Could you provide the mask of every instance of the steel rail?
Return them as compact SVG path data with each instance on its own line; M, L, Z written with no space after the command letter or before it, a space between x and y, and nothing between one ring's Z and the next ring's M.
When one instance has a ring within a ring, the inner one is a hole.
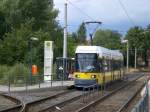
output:
M6 109L0 110L0 112L20 112L23 107L21 103L20 105L17 105Z
M21 101L18 99L12 96L11 96L1 93L0 96L2 96L6 98L7 99L8 99L17 104L21 104Z
M49 110L53 111L51 110L55 110L55 107L61 107L61 106L71 102L78 99L82 97L82 95L81 95L74 97L68 100L66 100L57 104L51 106L41 110L38 112L44 112Z
M27 111L31 106L32 105L36 105L38 102L38 104L47 100L50 100L62 95L75 91L76 90L70 90L72 91L67 91L59 93L55 95L50 96L40 99L30 102L25 104L25 106L23 110L23 112L27 112Z
M16 112L20 111L23 107L22 102L18 99L14 97L7 95L3 93L1 93L0 96L2 96L11 101L15 103L16 103L16 105L12 107L9 107L5 109L0 110L0 112Z
M57 109L54 107L60 107L64 106L64 105L76 100L80 99L81 97L85 97L84 96L89 94L91 92L89 91L84 94L85 95L82 94L78 96L72 98L68 100L66 100L64 101L49 107L42 110L39 112L44 112L50 110L52 110L50 111ZM94 85L87 86L83 89L89 88L92 88L97 86L97 84L92 84Z
M140 78L144 76L142 75L140 76L139 76L135 79L120 87L105 95L98 99L94 101L93 101L85 106L77 110L76 112L85 112L89 110L89 108L97 104L98 103L99 103L106 99L120 90L126 87L126 86L131 84Z
M124 104L123 104L121 108L117 111L115 112L120 112L127 108L129 105L139 93L141 90L142 92L142 90L146 84L146 82L132 95ZM149 77L148 80L150 79Z
M75 100L76 99L80 98L84 95L81 95L76 98L71 99L60 103L47 108L40 111L40 112L44 112L49 110L53 111L51 110L55 109L56 105L58 107L63 107L60 105L65 105L65 104ZM141 75L139 76L134 80L136 80L143 76L144 75ZM107 94L101 97L102 98L106 96L110 94ZM88 94L87 92L86 94ZM126 85L125 84L125 86L126 86Z

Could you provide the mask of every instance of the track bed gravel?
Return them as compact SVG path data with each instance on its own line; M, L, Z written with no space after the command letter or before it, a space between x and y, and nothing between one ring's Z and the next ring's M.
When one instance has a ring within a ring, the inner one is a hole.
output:
M10 95L20 100L21 101L25 104L36 100L41 99L46 97L55 95L63 92L68 91L66 87L57 87L53 88L45 88L33 90L27 91L12 92Z
M58 107L62 110L55 109L55 111L53 110L47 112L61 112L59 111L64 112L74 112L80 108L82 108L82 107L87 105L88 103L93 101L97 99L98 98L100 98L107 94L108 94L115 89L119 88L119 87L124 85L129 82L135 79L141 75L139 74L134 74L131 76L132 75L127 76L127 78L125 80L119 81L116 82L107 86L106 90L102 92L103 91L97 92L95 92L95 93L88 97L87 98L85 101L87 101L85 102L87 103L83 102L83 98L82 97L79 99L78 99L75 101L64 106L64 105L61 107L62 106ZM111 107L106 107L109 108ZM105 112L104 110L103 112Z
M127 86L119 91L115 94L112 95L96 105L96 106L91 107L88 112L116 112L129 98L129 97L133 96L135 92L139 89L140 89L140 88L148 78L148 76L144 76L133 83Z

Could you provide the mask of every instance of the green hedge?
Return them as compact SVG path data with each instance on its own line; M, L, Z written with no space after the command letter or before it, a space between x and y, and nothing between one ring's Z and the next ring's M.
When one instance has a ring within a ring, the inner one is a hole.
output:
M24 83L28 77L29 76L29 72L30 72L28 67L21 63L16 63L15 65L10 67L11 66L1 65L0 66L0 83L2 84L6 84L6 83L8 84L9 80L11 84L20 83Z

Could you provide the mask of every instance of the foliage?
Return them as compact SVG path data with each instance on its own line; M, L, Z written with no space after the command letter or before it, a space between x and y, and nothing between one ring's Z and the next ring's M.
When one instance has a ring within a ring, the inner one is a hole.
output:
M143 54L142 57L143 59L144 57L146 67L148 64L148 54L150 47L149 45L150 41L150 32L149 27L148 25L147 29L144 30L142 27L136 26L131 28L130 28L125 37L127 40L128 38L129 44L129 48L130 48L132 52L130 52L130 63L134 63L133 61L134 53L134 49L137 48L138 54L141 53L139 54Z
M77 44L76 37L75 33L72 33L71 36L68 37L68 49L69 47L68 52L70 54L67 54L71 57L75 57L75 51Z
M5 75L8 75L8 73L7 73L9 69L9 67L5 65L0 65L0 79L4 78Z
M2 43L0 51L1 51L0 60L1 64L13 65L14 63L18 62L22 62L24 61L24 57L28 50L28 42L27 44L29 36L32 32L29 30L32 28L28 27L27 27L23 25L22 25L20 29L13 29L11 32L7 33Z
M5 21L8 26L9 31L13 29L11 28L14 28L20 26L21 20L21 13L19 9L18 10L18 6L19 0L1 0L0 3L0 9L4 16L5 20Z
M0 17L0 22L2 22L2 29L0 29L0 38L4 39L0 41L0 53L1 51L0 58L0 64L4 64L11 65L18 62L25 63L29 63L29 61L31 54L29 51L29 42L31 37L35 37L39 39L40 40L36 42L32 42L33 46L32 47L32 53L33 63L35 63L39 65L39 66L43 66L43 59L44 41L48 41L49 40L54 41L54 57L61 56L62 52L62 39L63 34L62 29L58 24L56 20L55 20L58 14L58 11L53 8L53 0L2 0L4 1L0 1L0 12L1 10ZM8 28L4 27L8 26Z
M77 39L79 44L82 44L86 43L86 28L83 22L79 27L78 31L77 32Z
M141 27L135 26L137 27L130 28L126 35L126 39L128 39L130 47L133 48L135 48L136 47L140 49L144 47L144 43L145 37L142 33L143 33L143 29Z
M0 0L0 64L4 65L1 69L11 69L10 66L14 66L14 64L19 63L24 63L28 67L31 57L33 64L37 64L40 69L40 73L43 73L44 51L44 42L49 40L54 42L54 59L57 57L62 57L63 47L63 29L58 23L56 19L58 15L58 10L54 9L53 0ZM127 33L126 37L129 41L130 48L133 49L136 47L143 50L143 53L146 54L150 48L150 24L145 31L142 27L134 27L130 29ZM95 45L101 46L112 49L121 49L120 40L121 35L118 32L109 30L98 30L95 35L93 40ZM84 23L81 23L78 30L70 36L68 38L68 57L73 57L75 53L75 49L77 45L85 44L87 43L86 36L86 29ZM38 38L38 41L32 41L29 45L30 37L34 37ZM32 52L29 46L32 42ZM147 60L147 55L144 55L145 61Z
M109 30L98 30L95 35L93 39L94 45L101 46L111 49L120 49L121 47L121 37L120 39L121 36L118 32Z
M8 32L9 28L8 24L7 23L3 13L0 11L0 26L1 24L0 31L0 39L2 40L5 33Z
M20 63L17 63L11 67L6 65L1 65L0 68L0 78L1 78L0 82L4 84L8 84L9 81L11 84L18 83L18 80L20 82L24 82L25 84L25 80L27 80L29 73L29 69L24 65Z
M37 30L41 29L45 31L48 31L50 27L50 30L55 30L53 29L57 26L54 25L57 25L55 19L57 17L58 13L58 11L53 8L53 4L52 0L19 0L18 5L18 9L20 10L21 14L21 19L23 23L27 22L28 20L33 19L33 21L32 26L33 30Z

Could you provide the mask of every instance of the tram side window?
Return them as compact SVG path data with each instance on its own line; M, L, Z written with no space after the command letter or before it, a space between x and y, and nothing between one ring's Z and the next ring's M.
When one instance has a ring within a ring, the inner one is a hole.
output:
M100 58L97 63L98 69L100 72L101 72L103 68L102 64L102 60Z
M115 71L116 70L119 70L121 67L121 61L116 60L114 66Z
M109 71L113 70L112 69L112 60L108 60L109 67Z
M118 64L118 69L120 69L122 65L121 66L121 61L119 59Z
M114 64L114 60L112 60L112 67L114 71L115 69Z
M102 71L106 71L104 72L109 71L109 65L108 60L104 59L103 58L102 64L103 68L102 66Z
M120 70L123 66L123 61L120 61Z
M116 61L116 70L120 69L119 68L119 61Z
M117 65L117 61L115 60L113 60L113 70L117 70L118 66Z

